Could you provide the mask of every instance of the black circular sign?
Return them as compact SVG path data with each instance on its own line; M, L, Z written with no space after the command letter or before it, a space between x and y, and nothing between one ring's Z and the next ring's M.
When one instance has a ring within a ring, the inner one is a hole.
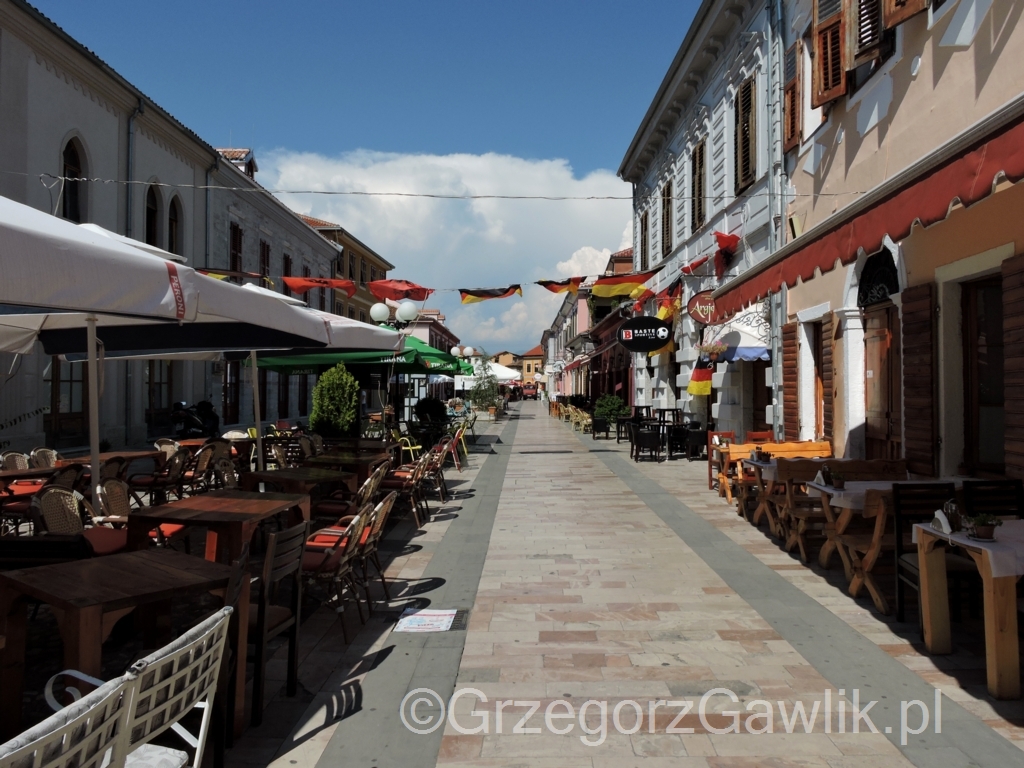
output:
M640 316L629 319L620 326L617 332L617 341L629 351L642 353L655 351L665 346L671 338L672 328L670 323L652 316Z

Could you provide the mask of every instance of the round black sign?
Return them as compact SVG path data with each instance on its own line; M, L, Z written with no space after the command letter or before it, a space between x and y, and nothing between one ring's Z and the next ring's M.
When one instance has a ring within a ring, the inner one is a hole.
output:
M617 331L617 339L619 343L631 352L651 352L662 348L670 341L672 333L672 328L670 323L652 316L639 316L630 319L623 323Z

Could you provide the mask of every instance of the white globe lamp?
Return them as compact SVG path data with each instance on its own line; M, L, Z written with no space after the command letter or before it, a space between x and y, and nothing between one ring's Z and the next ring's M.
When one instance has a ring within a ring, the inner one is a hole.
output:
M405 323L409 323L413 321L418 317L419 312L415 302L407 301L400 304L396 312L397 319Z
M463 348L463 353L466 358L470 358L474 356L475 352L474 348L468 346Z
M375 303L370 309L370 316L373 321L379 323L383 323L387 322L390 316L390 310L386 304L382 303Z
M461 349L457 346L453 346L450 351L450 354L455 357L461 357L462 353Z

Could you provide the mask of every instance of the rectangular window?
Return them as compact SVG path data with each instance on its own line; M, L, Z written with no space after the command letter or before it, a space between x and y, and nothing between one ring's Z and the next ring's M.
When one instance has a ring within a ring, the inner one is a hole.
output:
M229 251L229 262L228 269L232 272L242 272L242 255L243 235L241 227L235 223L231 223L230 228ZM233 275L230 280L237 283L241 283L241 276Z
M367 282L367 265L366 260L360 259L360 284L365 286Z
M661 219L661 234L662 242L661 246L662 258L666 258L671 254L673 247L674 202L673 197L673 184L669 180L664 186L662 192Z
M264 278L268 278L270 274L270 244L262 240L260 242L260 261L259 272Z
M370 279L371 281L375 281L378 279L376 267L372 266L371 265L370 272Z
M929 5L929 0L883 0L882 4L883 18L883 25L885 29L890 30L917 14L927 10ZM930 0L933 13L944 5L945 0Z
M964 459L967 472L974 473L1003 474L1005 470L1005 423L1003 289L1001 276L962 285L962 324L964 359Z
M345 312L344 303L340 301L335 302L334 314L340 316L344 316Z
M288 374L282 373L278 373L278 419L287 419L289 415L290 389L290 378Z
M348 312L348 316L351 320L356 318L356 310L354 306L350 305L349 304Z
M706 202L705 181L706 177L705 162L705 144L702 140L693 149L691 155L691 237L705 224L706 214Z
M355 255L350 252L348 256L348 279L355 281L356 277L356 268L355 263L356 259Z
M783 151L787 152L794 148L798 148L801 142L803 129L802 120L802 44L799 40L786 51L784 61L784 130Z
M846 70L844 65L846 42L846 23L843 11L843 0L814 0L814 27L812 107L817 108L842 96L846 91Z
M292 257L285 253L283 257L282 274L283 277L288 277L292 276ZM291 292L287 285L282 280L282 292L287 296L291 296Z
M757 151L756 140L756 95L755 86L756 76L753 76L741 83L735 97L734 110L735 192L737 196L756 180Z
M639 246L640 250L639 259L639 267L640 271L646 271L649 267L648 245L649 237L649 217L648 212L644 212L641 216L640 223L640 232L639 236L640 240Z
M359 321L365 323L367 320L366 312L360 309L359 314Z

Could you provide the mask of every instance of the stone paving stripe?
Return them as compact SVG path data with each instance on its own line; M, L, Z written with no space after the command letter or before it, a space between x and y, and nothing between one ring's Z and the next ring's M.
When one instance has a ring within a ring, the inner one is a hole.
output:
M398 708L406 693L417 688L428 688L437 692L446 702L453 693L467 636L465 630L435 633L391 634L386 643L392 647L386 663L367 674L363 684L360 711L340 722L325 750L316 764L317 768L336 768L341 765L383 768L394 766L412 768L436 766L445 725L428 735L413 734L402 724ZM423 578L445 578L445 584L427 595L432 607L472 610L478 588L518 423L517 417L513 415L497 440L489 444L493 450L485 459L473 484L473 496L463 500L456 520L452 522L423 573ZM452 468L447 476L455 478L458 472Z
M752 607L826 679L837 689L859 689L861 702L879 700L872 713L874 722L899 723L900 701L920 700L932 706L936 689L752 555L617 453L591 451L722 578L724 582ZM930 728L919 736L908 737L908 746L901 746L898 728L886 737L914 764L923 768L955 768L1021 765L1021 751L972 714L947 697L942 699L942 733L934 734Z

